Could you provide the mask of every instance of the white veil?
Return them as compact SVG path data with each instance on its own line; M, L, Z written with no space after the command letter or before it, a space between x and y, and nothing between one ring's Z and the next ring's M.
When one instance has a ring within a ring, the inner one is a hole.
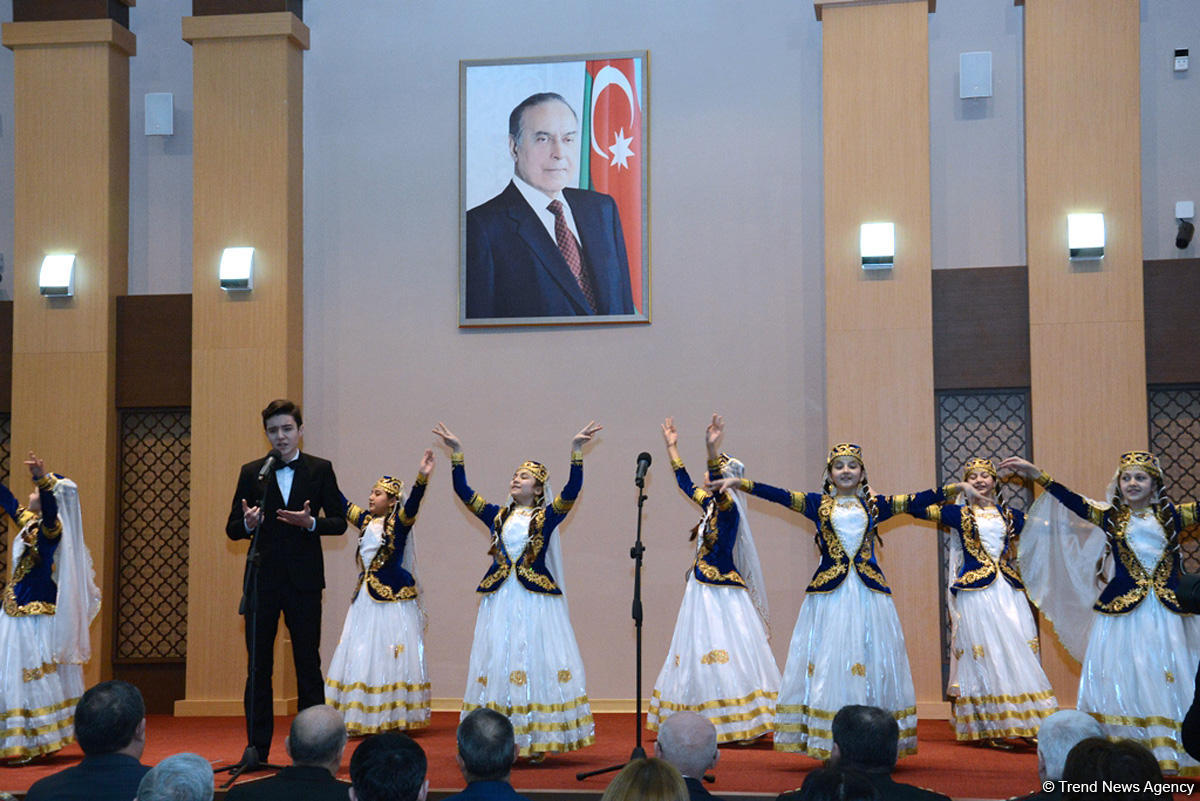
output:
M744 498L741 491L729 490L739 514L739 524L733 552L734 565L745 582L755 607L769 633L769 604L762 577L762 569L749 524ZM744 477L744 466L739 460L730 458L722 470L722 476L740 478Z
M1077 516L1048 492L1042 492L1027 512L1025 524L1019 540L1018 555L1019 570L1029 596L1051 623L1061 642L1076 660L1083 660L1095 612L1092 607L1105 583L1107 542L1104 532L1092 523ZM1110 505L1089 500L1104 508Z
M51 650L57 663L85 663L90 657L89 625L100 609L100 592L95 583L95 574L91 557L83 537L83 528L76 484L69 479L59 478L53 490L58 508L58 519L62 527L61 540L56 554L55 569L58 593L50 638Z

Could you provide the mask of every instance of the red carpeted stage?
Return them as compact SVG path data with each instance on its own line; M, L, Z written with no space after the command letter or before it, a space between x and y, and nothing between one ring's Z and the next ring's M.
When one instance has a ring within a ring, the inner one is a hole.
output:
M1003 799L1033 791L1037 785L1037 759L1032 747L1006 752L957 743L946 720L922 720L919 724L919 753L902 759L894 775L897 780L934 789L958 799ZM574 774L625 761L633 747L631 714L600 714L596 716L596 744L578 752L551 756L539 766L520 761L514 771L512 784L544 801L564 791L600 794L612 776L608 774L577 782ZM723 746L711 792L729 799L756 794L773 795L798 786L818 762L803 756L775 752L768 741L748 746ZM245 745L244 721L240 718L150 716L144 762L150 765L175 752L192 751L212 760L216 767L238 759ZM428 754L430 786L441 796L464 785L454 760L457 713L434 713L432 726L413 734ZM0 768L0 789L20 796L37 779L76 763L82 754L74 744L59 753L25 766ZM271 756L277 762L287 762L283 742L290 719L278 718ZM348 778L349 757L358 740L350 741L339 776ZM645 733L647 750L653 751L653 734ZM253 773L246 781L266 775Z

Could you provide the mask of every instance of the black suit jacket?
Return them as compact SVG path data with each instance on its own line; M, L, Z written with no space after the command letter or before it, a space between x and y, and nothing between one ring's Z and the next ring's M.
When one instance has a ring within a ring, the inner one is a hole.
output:
M705 788L702 780L691 777L685 776L684 780L688 790L690 801L719 801L718 797L713 795Z
M335 778L325 768L309 766L290 766L282 769L276 776L235 785L225 796L228 801L348 801L350 784Z
M501 194L466 212L466 318L534 317L592 315L585 298L555 242L517 187L511 181ZM633 314L634 310L631 293L629 267L621 225L615 201L606 194L587 190L563 189L563 195L571 209L595 289L596 315Z
M476 781L468 784L464 790L457 794L448 797L443 801L530 801L526 797L519 794L515 791L509 782L503 781Z
M275 476L267 475L259 542L261 558L259 589L263 592L281 591L287 588L303 591L319 591L325 587L320 535L341 535L347 528L342 497L331 463L327 460L300 452L286 508L283 503ZM265 457L242 466L225 533L232 539L250 539L243 523L242 499L252 506L264 495L256 476L265 461ZM316 520L316 529L311 532L276 520L275 514L279 509L302 510L306 500Z
M869 773L860 771L876 790L879 801L952 801L948 796L911 785L894 781L889 774L877 773ZM802 792L798 789L778 795L777 801L796 801Z
M34 783L25 796L26 801L131 801L135 796L141 780L150 768L132 757L122 754L111 753L84 757L81 763L46 777Z

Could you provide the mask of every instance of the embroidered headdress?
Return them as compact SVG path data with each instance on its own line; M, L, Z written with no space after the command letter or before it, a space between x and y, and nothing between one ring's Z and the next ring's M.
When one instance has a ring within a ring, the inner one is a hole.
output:
M742 477L744 474L744 464L739 460L722 451L718 458L719 465L718 472L722 475L728 477Z
M1131 451L1123 454L1120 458L1119 471L1135 468L1143 469L1149 474L1158 479L1161 484L1163 480L1163 474L1158 458L1148 451Z
M404 482L396 478L390 476L384 475L374 484L373 489L377 488L381 489L387 494L395 498L401 497L404 486Z
M984 472L990 475L995 479L998 479L998 474L994 464L990 459L976 457L971 459L964 464L962 474L964 482L972 472Z
M862 454L862 450L861 446L851 443L838 443L833 446L830 451L827 460L827 464L831 464L836 459L842 457L849 457L857 459L860 464L864 464Z
M548 471L544 464L534 461L526 461L517 467L515 473L523 470L527 471L540 483L544 484L548 477Z

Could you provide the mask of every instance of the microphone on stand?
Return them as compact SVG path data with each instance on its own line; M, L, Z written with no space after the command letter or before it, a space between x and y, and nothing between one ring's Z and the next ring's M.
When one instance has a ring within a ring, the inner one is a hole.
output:
M635 484L639 487L643 487L645 476L652 461L650 452L641 452L637 458L637 466L635 476Z
M282 461L282 454L276 449L271 449L257 475L257 480L261 482L264 481L276 464Z

